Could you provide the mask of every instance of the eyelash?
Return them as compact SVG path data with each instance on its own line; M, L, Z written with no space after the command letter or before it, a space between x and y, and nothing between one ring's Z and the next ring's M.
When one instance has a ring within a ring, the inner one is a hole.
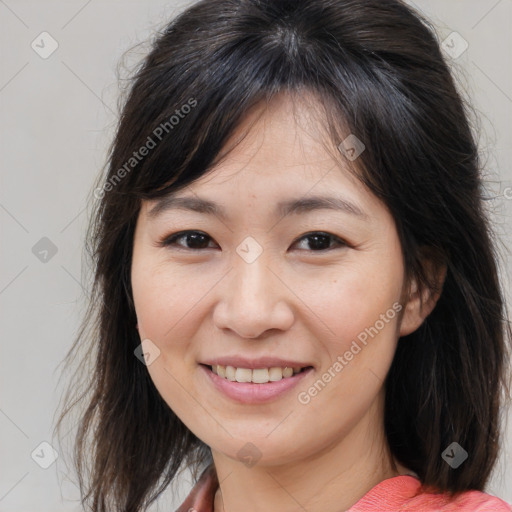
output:
M175 242L182 238L184 238L191 234L198 234L203 235L211 240L211 237L202 231L190 230L185 230L170 235L161 240L158 244L161 247L174 247L178 250L191 251L197 252L208 248L203 248L197 249L181 246ZM319 253L333 250L337 248L350 247L348 243L342 239L330 233L319 231L315 231L304 234L293 242L293 245L303 239L311 238L319 235L323 237L332 239L339 247L330 247L326 249L315 250L311 250L307 252L315 252Z

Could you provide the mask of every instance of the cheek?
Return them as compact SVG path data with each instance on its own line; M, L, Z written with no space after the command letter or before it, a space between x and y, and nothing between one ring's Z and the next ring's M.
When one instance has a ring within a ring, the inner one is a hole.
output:
M148 339L158 347L159 355L147 368L152 381L162 398L181 420L193 431L201 411L196 401L190 397L198 394L193 388L194 379L193 374L198 369L191 343L194 338L198 323L197 318L200 309L201 299L207 292L207 288L213 285L204 279L204 274L195 276L190 272L172 271L170 265L152 261L148 258L134 257L132 268L132 287L141 340Z
M189 329L194 327L194 316L200 308L201 300L215 284L216 279L205 271L196 271L174 268L165 262L153 262L141 259L134 259L132 274L132 285L134 301L141 335L154 340L158 344L164 344L177 339L176 335L184 339L188 339Z
M402 288L403 270L399 246L397 251L388 251L386 255L377 251L365 255L359 254L350 262L335 269L328 278L324 277L321 286L314 286L314 279L304 281L301 296L306 298L305 303L312 312L310 329L316 333L317 339L321 341L326 353L326 365L334 363L338 356L347 353L347 357L350 361L347 367L375 367L378 371L378 376L385 372L392 359L396 345L398 329L398 313L401 309L399 302Z
M305 293L310 303L327 318L335 324L345 325L350 324L360 324L370 320L374 321L391 306L394 301L400 298L402 286L402 275L399 269L394 269L384 265L378 265L372 266L361 264L338 270L330 279L323 279L321 286L315 286L315 283L310 283L309 288Z
M366 259L337 271L329 280L325 279L321 287L311 287L302 289L302 296L308 297L307 305L313 313L308 328L319 342L319 349L324 352L316 379L310 388L301 389L300 401L302 409L323 432L335 435L339 428L347 430L354 426L370 407L381 390L395 353L397 338L397 326L400 308L401 274L401 264L388 265L383 259Z

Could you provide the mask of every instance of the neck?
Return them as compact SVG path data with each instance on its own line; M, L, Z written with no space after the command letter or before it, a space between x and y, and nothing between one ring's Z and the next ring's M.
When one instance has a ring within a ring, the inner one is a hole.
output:
M380 394L362 419L347 432L342 433L329 445L324 446L321 450L306 455L302 458L278 464L267 464L261 459L255 466L247 467L242 463L212 449L212 453L220 487L215 497L214 512L234 512L247 509L249 503L252 512L265 512L269 510L279 510L283 512L294 512L298 509L306 509L310 512L339 512L350 508L373 487L383 480L406 473L406 469L400 465L395 465L384 436L383 415L383 402L384 394Z

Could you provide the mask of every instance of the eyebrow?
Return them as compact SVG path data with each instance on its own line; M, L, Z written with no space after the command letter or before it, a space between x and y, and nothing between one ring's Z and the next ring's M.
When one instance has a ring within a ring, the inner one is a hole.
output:
M327 196L310 196L301 198L285 200L277 203L275 214L283 217L292 214L308 213L317 210L330 210L341 211L364 219L368 219L368 215L362 211L362 209L353 203L341 197ZM228 218L226 210L220 205L212 201L195 197L184 197L169 195L158 200L156 204L148 213L148 218L153 219L165 212L175 209L189 211L216 216L224 221Z

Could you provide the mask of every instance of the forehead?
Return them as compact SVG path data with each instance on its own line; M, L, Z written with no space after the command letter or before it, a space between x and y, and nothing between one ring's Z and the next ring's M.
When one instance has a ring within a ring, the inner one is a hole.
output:
M183 207L184 201L173 201L174 196L181 198L186 197L191 210L214 214L221 218L227 216L227 211L244 208L253 208L270 203L277 214L294 213L313 209L320 204L334 206L343 211L357 214L361 217L370 216L376 199L348 169L349 162L343 157L327 136L321 113L323 109L314 98L281 94L268 103L260 103L250 110L225 144L212 166L206 173L183 190L163 199L149 202L148 211L156 214L173 206Z
M326 124L320 103L312 95L304 95L281 93L268 103L261 102L248 112L237 128L226 142L210 169L200 178L188 186L189 190L211 190L220 193L224 190L237 189L263 192L265 197L272 197L274 192L291 192L304 194L314 184L316 192L326 191L345 186L349 183L354 187L362 189L362 184L348 169L348 162L334 145L327 134Z
M251 162L258 164L261 175L275 176L277 168L282 173L291 167L294 172L298 166L307 170L308 166L320 170L332 167L335 162L340 160L337 150L332 144L327 135L326 121L322 112L322 105L310 94L280 93L267 103L262 101L253 107L244 117L242 121L227 140L214 163L214 167L218 175L229 175L232 170L240 170L244 166L250 166Z

